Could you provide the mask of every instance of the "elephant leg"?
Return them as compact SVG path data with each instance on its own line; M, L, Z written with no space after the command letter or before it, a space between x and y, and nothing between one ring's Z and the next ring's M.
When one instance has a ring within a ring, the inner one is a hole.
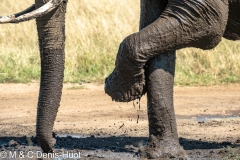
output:
M153 158L186 157L186 153L182 148L179 143L175 118L173 100L173 92L175 65L175 61L176 55L175 51L169 51L157 56L157 57L151 59L147 62L145 76L146 74L148 111L149 131L149 138L148 142L145 147L140 149L140 155L149 158ZM158 18L167 6L167 0L163 1L155 0L141 0L141 8L140 29L144 28L150 24Z
M151 58L169 51L189 47L195 47L203 49L210 49L215 47L220 42L225 30L228 18L228 0L168 0L166 8L158 18L153 22L138 32L128 36L124 40L120 45L116 59L115 68L106 80L105 86L105 90L115 101L130 101L140 97L146 92L145 74L144 76L146 62Z
M66 7L67 1L64 1L60 6L52 11L46 15L36 19L39 42L40 53L41 61L41 78L39 96L37 113L36 136L39 143L43 151L47 153L52 152L52 148L55 144L55 140L52 136L52 132L58 109L60 105L64 73L64 58L65 54L64 50L65 46L65 17ZM48 0L36 0L35 3L37 8L43 5Z
M174 110L173 99L174 76L175 66L175 51L165 53L149 60L147 63L146 72L147 82L147 98L148 110L149 132L149 138L148 142L145 147L140 149L140 155L151 159L166 158L186 158L187 154L186 153L179 143L176 122Z

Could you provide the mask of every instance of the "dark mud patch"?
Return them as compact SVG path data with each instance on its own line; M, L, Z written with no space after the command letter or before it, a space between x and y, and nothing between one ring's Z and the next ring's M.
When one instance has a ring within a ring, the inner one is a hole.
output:
M144 145L147 141L147 137L117 137L113 136L109 137L102 137L91 135L75 135L71 136L66 134L66 135L60 137L56 136L57 143L55 146L54 153L58 155L65 155L65 157L58 157L58 160L65 159L120 159L125 160L136 159L140 159L137 155L138 149ZM207 159L212 158L217 159L224 158L232 159L230 158L236 159L240 157L240 140L234 143L226 141L218 143L219 142L211 142L181 138L179 138L180 143L187 152L190 159L201 158L199 159L205 158ZM27 158L30 152L30 156L41 157L41 150L37 145L34 137L29 138L27 137L0 137L0 153L6 152L9 155L11 151L11 157L16 150L17 156L23 155ZM70 153L76 154L79 153L82 157L71 157ZM7 156L6 160L10 160L12 158Z

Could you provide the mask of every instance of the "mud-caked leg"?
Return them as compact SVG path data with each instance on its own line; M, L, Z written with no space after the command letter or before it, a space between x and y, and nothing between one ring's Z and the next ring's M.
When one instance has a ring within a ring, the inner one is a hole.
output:
M173 89L174 81L175 59L175 51L173 51L156 57L148 61L146 72L147 82L147 91L148 109L149 131L149 138L148 142L145 147L140 149L140 154L145 157L150 158L185 158L187 157L186 153L180 145L178 138L176 122L173 104Z
M144 157L151 158L157 158L155 159L174 157L181 158L186 157L186 153L182 148L179 143L177 131L176 122L173 104L173 87L174 83L175 61L176 55L175 51L170 51L151 59L147 62L145 75L146 75L147 92L148 108L149 132L149 138L148 142L145 147L140 149L140 155ZM158 0L141 0L141 12L140 29L142 29L150 24L157 19L164 10L167 4L167 0L160 1Z

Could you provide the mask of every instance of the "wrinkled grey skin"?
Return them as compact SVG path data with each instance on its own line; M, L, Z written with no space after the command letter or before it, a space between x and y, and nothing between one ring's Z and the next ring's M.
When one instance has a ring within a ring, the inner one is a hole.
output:
M37 115L36 134L37 140L44 152L52 152L52 148L55 144L55 140L52 136L53 127L54 123L60 103L62 91L62 87L64 74L65 46L65 16L66 10L67 0L60 5L60 6L44 16L36 19L37 29L38 33L39 45L41 61L41 78L38 104ZM35 0L36 8L39 8L49 0Z
M156 159L173 157L178 158L186 158L186 153L179 144L176 125L173 103L173 88L175 64L175 50L187 47L194 47L204 49L210 49L218 45L222 37L232 40L240 40L240 17L238 13L240 9L240 0L141 0L140 31L126 37L120 45L115 64L115 68L105 82L105 92L111 96L113 100L118 101L127 102L139 98L147 92L149 128L149 139L147 145L140 149L140 155L144 157Z
M55 143L55 139L52 137L52 133L54 124L60 103L62 91L63 81L64 76L65 46L65 18L67 2L69 0L63 0L63 2L56 8L47 14L38 13L41 17L36 19L40 54L41 62L41 78L39 94L37 113L36 128L36 138L42 149L46 153L52 152L52 149ZM42 7L46 3L50 0L35 0L35 9ZM14 18L24 14L21 12L13 16L9 18ZM34 8L29 8L29 9L24 11L24 12L28 12L33 11ZM23 21L29 20L25 14L25 20L23 17ZM16 19L15 21L11 21L11 23L17 23ZM55 2L52 4L56 5L57 3Z

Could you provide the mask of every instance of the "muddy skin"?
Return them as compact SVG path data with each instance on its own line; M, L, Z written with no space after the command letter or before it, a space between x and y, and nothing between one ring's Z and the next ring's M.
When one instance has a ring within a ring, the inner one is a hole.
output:
M54 138L52 138L52 132L54 123L60 103L62 92L62 86L64 74L64 64L65 54L64 50L65 46L65 17L66 7L67 1L64 1L59 7L48 14L40 18L37 18L36 20L39 42L40 53L41 59L41 81L40 86L38 106L37 113L36 136L39 144L44 152L52 152L52 148L56 142ZM48 1L46 0L36 0L35 3L37 8L38 8Z
M169 0L166 8L162 14L152 23L140 31L125 38L121 44L116 59L115 68L111 75L106 79L105 88L106 93L110 95L115 101L129 101L133 100L132 97L141 97L145 90L144 74L145 70L144 68L146 63L150 58L171 50L175 50L187 47L195 47L203 49L212 49L220 42L225 30L228 18L228 0L222 0L217 1L209 0L187 0L189 1L181 0ZM133 95L129 95L130 92Z
M173 88L174 82L175 60L175 51L167 53L158 56L148 61L146 71L148 76L147 83L147 90L148 110L149 132L149 139L147 145L143 148L140 149L140 156L152 159L167 158L187 158L187 155L183 148L180 146L178 138L174 109L173 104Z
M147 84L147 101L148 111L149 133L149 138L147 144L139 150L139 156L151 159L170 158L186 158L187 154L186 153L179 143L177 131L176 122L173 104L173 93L174 77L175 67L176 51L169 51L149 60L145 68L146 72L145 74L147 78L146 80ZM151 1L141 0L141 9L140 30L144 28L150 24L158 18L164 10L167 5L167 1L161 1L155 0Z
M119 71L115 71L118 69L116 67L113 72L105 81L105 86L104 88L106 93L112 97L112 100L122 102L128 102L136 99L140 99L146 92L145 81L145 77L144 73L138 76L137 75L132 78L133 79L128 79L128 77L123 78L123 77L118 75ZM122 86L121 91L118 90L118 88L111 88L111 86L115 86L118 85ZM126 79L127 79L127 83L124 83ZM122 68L121 66L120 68ZM130 91L129 89L130 87Z

